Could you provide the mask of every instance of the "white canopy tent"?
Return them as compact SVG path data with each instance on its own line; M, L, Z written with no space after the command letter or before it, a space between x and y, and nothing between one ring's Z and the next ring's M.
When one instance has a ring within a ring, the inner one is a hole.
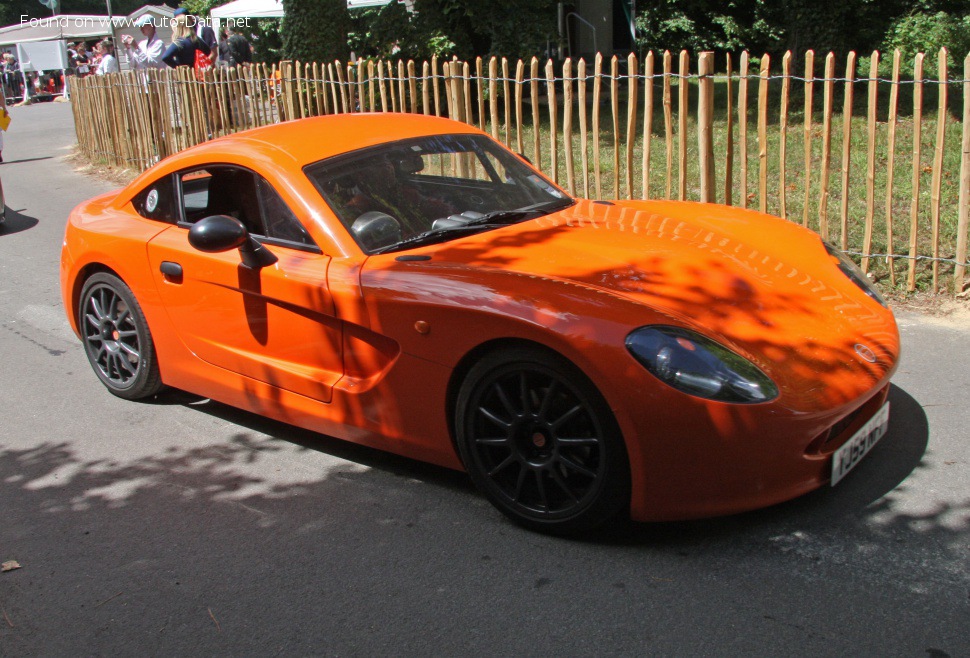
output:
M222 21L251 18L279 18L284 16L282 0L235 0L235 1L212 9L210 13L213 30L219 35Z

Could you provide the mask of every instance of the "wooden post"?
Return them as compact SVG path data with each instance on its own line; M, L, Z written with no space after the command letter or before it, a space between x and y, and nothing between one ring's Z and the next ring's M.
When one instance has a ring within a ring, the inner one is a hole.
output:
M918 53L915 58L914 65L913 127L913 180L911 193L912 197L910 219L910 244L909 263L907 279L907 288L910 292L915 290L915 274L918 243L918 231L919 197L921 173L921 134L922 122L924 53Z
M502 57L502 64L503 91L504 111L504 142L507 147L510 143L510 118L511 110L510 87L510 75L508 58Z
M348 113L350 110L348 106L349 102L346 88L344 84L345 80L342 68L339 64L335 64L333 68L336 76L337 83L332 94L336 112L337 99L339 94L340 105L342 113ZM360 110L364 111L363 97L361 95L360 102ZM363 67L358 67L358 75L362 77Z
M848 248L849 182L851 161L850 157L851 145L853 102L854 90L853 86L856 68L856 53L852 50L847 58L844 93L843 114L843 136L841 186L840 238L841 249L845 252Z
M456 119L455 112L453 108L453 98L451 78L451 62L447 61L442 64L445 97L447 108L447 118Z
M394 78L393 66L389 60L383 63L386 67L386 82L387 82L390 111L394 112L398 112L398 103L395 83ZM381 85L383 89L383 81ZM379 66L382 66L379 61Z
M732 66L732 58L730 53L726 53L726 133L724 189L723 204L728 205L733 205L734 145L733 126L734 120L732 102L732 77L733 73Z
M614 55L611 59L611 78L610 83L613 137L613 173L614 189L613 198L618 199L620 196L620 161L619 98L619 69L618 58Z
M804 199L802 225L808 226L810 207L812 160L811 156L813 96L814 74L814 53L811 49L805 53L804 118Z
M890 95L890 102L888 122L888 149L886 195L886 204L885 208L887 245L886 249L888 266L891 286L895 286L895 275L893 258L894 248L893 223L893 188L895 157L896 125L897 121L898 97L900 66L900 54L898 49L894 52L893 79Z
M408 85L409 81L413 85L405 68L405 64L403 60L399 60L397 68L398 72L398 91L400 102L399 112L408 112L407 97ZM412 109L414 102L413 93L412 95ZM413 62L411 62L412 66L412 74L413 72Z
M303 79L303 68L298 60L294 66L296 75L293 91L294 102L298 105L298 113L300 118L306 118L306 110L304 106ZM230 78L234 83L237 78L236 71L231 69L230 74ZM238 104L238 96L233 100ZM294 117L296 116L297 112L294 112Z
M377 80L381 105L381 112L387 112L390 110L387 91L385 84L384 63L382 60L378 60L376 64L377 74Z
M862 272L868 272L874 226L875 202L875 157L877 134L878 95L878 68L880 56L879 51L873 51L870 61L868 88L867 145L866 203L865 229L864 227L863 255L861 265Z
M595 191L597 199L602 199L601 180L600 141L599 137L600 133L600 104L602 81L602 53L597 53L594 60L594 85L592 115L594 172Z
M465 120L469 125L473 124L474 119L472 107L471 80L472 78L470 70L470 66L467 62L462 64L462 73L463 83L462 87L465 106Z
M542 166L540 136L540 115L538 87L539 83L539 64L538 59L534 56L531 61L531 72L530 87L533 123L533 139L534 165L541 170Z
M713 138L714 82L713 83L714 55L710 50L700 53L698 63L699 86L698 99L698 143L700 178L700 201L706 203L715 202L715 194Z
M580 58L578 64L578 102L580 133L581 151L581 163L583 179L583 195L586 199L590 197L588 150L588 133L586 103L586 63L584 59Z
M572 87L572 64L571 59L567 58L563 65L564 105L563 130L564 140L564 156L566 160L566 166L567 188L570 194L575 195L575 169L573 160L572 135L573 96Z
M748 155L747 132L747 105L749 58L748 52L744 51L741 56L740 63L740 74L738 98L739 146L740 168L740 204L742 208L747 208L748 204Z
M759 210L767 213L767 184L768 164L767 141L768 97L768 83L770 64L769 54L765 54L762 58L760 71L759 90L758 146L759 154Z
M515 101L516 131L516 151L520 154L524 152L523 139L523 99L522 101L524 82L524 64L523 60L519 59L516 66Z
M418 91L416 75L416 65L413 60L409 60L407 64L407 75L410 100L409 109L410 113L418 113Z
M366 91L368 76L368 60L358 59L356 63L348 62L345 70L338 60L333 63L336 73L334 90L344 113L361 113L369 111L367 104L367 95ZM335 100L335 106L339 103Z
M440 117L441 115L438 68L437 61L437 55L433 55L431 62L431 73L433 89L435 115Z
M824 242L829 240L828 213L829 179L831 160L831 146L835 64L834 53L829 52L826 58L825 71L823 115L823 145L821 178L819 200L820 198L819 219L819 233Z
M663 60L663 103L665 130L666 163L665 198L670 199L672 194L673 141L671 75L672 71L672 56L670 52L665 50Z
M376 111L375 66L373 60L367 60L367 67L368 102L367 111L374 112Z
M551 172L554 183L559 183L558 158L558 151L557 144L558 136L557 111L556 82L553 61L548 59L546 65L547 96L548 100L550 124L550 140Z
M636 135L636 131L638 96L638 62L635 54L631 53L628 57L628 108L626 138L626 194L628 199L633 199L633 158Z
M422 114L429 115L431 111L430 108L430 90L432 85L430 63L426 61L422 63L422 79L421 83L422 103Z
M493 56L489 62L489 98L491 125L491 134L494 139L498 140L499 136L498 86L497 82L498 68L498 63L497 58Z
M648 51L645 61L644 76L644 119L642 165L642 199L649 199L650 164L652 135L654 71L654 55L653 51Z
M941 210L941 191L943 168L943 159L945 147L948 89L947 52L946 48L941 48L938 57L938 104L936 146L932 176L931 200L932 240L932 290L935 295L939 290L939 282L940 246L939 241Z
M788 219L787 202L787 182L786 178L787 162L787 142L789 101L791 74L791 63L792 55L791 51L786 51L782 61L782 86L779 125L779 192L780 216Z
M483 80L484 76L483 67L483 61L481 57L476 57L476 84L478 112L478 126L480 130L485 131L485 108L484 104L485 100L484 95ZM492 80L495 77L492 72L492 68L490 64L489 71L489 86L491 91ZM494 55L490 61L495 62ZM469 117L469 124L473 120ZM497 136L493 131L493 138Z
M968 227L970 227L970 53L964 60L963 105L963 113L959 202L956 261L953 292L958 295L963 291L968 251Z
M682 50L679 57L678 102L678 124L679 188L678 199L684 201L687 197L687 121L689 97L689 86L688 82L689 72L689 55L686 50Z

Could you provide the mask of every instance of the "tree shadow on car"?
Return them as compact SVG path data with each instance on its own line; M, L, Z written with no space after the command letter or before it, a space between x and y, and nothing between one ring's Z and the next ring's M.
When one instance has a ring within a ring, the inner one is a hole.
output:
M889 394L891 416L888 432L847 478L834 487L826 486L798 498L763 509L725 517L678 522L656 523L618 523L604 530L590 540L608 543L626 544L677 545L769 532L773 534L796 527L825 531L881 514L892 513L892 501L887 499L887 494L904 489L904 481L917 470L926 467L923 458L928 445L929 425L925 412L919 402L898 386L892 385Z
M9 235L28 230L36 226L40 222L36 218L25 215L21 212L8 207L6 210L6 218L4 222L0 224L0 236Z

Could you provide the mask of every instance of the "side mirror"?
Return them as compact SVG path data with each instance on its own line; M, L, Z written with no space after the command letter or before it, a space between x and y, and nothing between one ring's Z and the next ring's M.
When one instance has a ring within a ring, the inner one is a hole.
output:
M215 253L238 249L244 265L252 269L259 269L277 262L278 258L251 236L244 225L237 219L224 215L215 215L199 220L190 228L188 236L189 244L197 250L208 253Z

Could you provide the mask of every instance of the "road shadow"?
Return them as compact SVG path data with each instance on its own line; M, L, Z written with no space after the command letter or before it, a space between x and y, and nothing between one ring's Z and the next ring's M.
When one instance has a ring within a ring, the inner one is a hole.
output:
M28 230L34 227L39 223L38 219L26 215L21 212L8 207L6 210L6 219L4 223L0 225L0 236L13 234Z
M13 160L4 160L0 165L7 165L23 163L39 161L48 160L54 156L41 156L43 157L24 158Z
M922 462L928 434L927 419L912 396L895 387L891 394L894 422L889 434L840 486L759 512L692 523L631 525L624 533L574 540L539 535L513 526L474 492L464 475L325 437L204 399L172 391L172 399L234 426L225 440L173 447L143 457L82 459L80 445L95 438L86 434L16 450L0 446L0 500L4 500L4 559L15 559L23 566L0 579L0 594L11 625L0 630L12 656L44 653L64 637L111 655L151 639L158 653L176 653L187 637L214 653L313 653L322 646L417 655L427 648L427 632L443 614L454 619L460 610L487 609L497 600L516 618L541 605L578 623L583 634L623 621L623 625L640 623L644 611L617 601L661 600L674 607L692 592L691 623L703 627L719 609L719 597L754 582L769 563L784 571L805 563L850 571L893 568L857 552L857 546L875 546L883 555L904 553L908 581L942 578L961 565L967 528L946 528L934 514L917 517L894 509L891 495ZM510 654L535 638L516 635L503 623L484 632ZM347 632L357 619L377 612L377 618L411 620L375 633ZM636 633L612 638L617 653L635 653ZM806 586L778 598L793 604L816 605L802 597ZM54 582L63 596L51 596L34 581ZM932 560L911 564L911 557L932 551ZM575 638L558 638L564 652ZM292 460L293 445L308 455ZM465 637L463 626L446 634Z
M601 545L666 547L676 548L701 542L728 541L739 536L773 533L795 526L823 531L871 516L893 514L892 492L900 489L911 474L922 467L929 438L929 423L921 405L903 389L893 385L889 393L892 415L888 433L850 476L834 488L827 486L799 498L764 509L731 516L682 522L652 523L619 522L572 540ZM298 446L302 450L318 452L397 476L418 478L427 484L467 495L470 502L482 499L465 474L313 432L178 390L169 389L154 398L150 403L182 405L256 433ZM505 526L516 527L495 511L493 522ZM900 516L898 523L905 525L908 521ZM940 517L953 510L939 510Z
M238 426L247 430L298 446L301 450L317 452L396 475L420 478L428 483L476 495L472 484L464 473L354 443L288 424L187 392L170 388L149 399L140 402L155 405L181 405Z

